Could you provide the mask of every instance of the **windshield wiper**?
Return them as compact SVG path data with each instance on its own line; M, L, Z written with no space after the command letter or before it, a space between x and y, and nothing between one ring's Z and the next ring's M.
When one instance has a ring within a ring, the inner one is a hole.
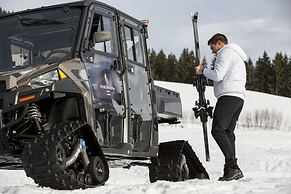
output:
M22 25L29 26L36 26L45 25L49 25L64 24L63 22L54 20L44 19L27 18L19 18L20 21Z

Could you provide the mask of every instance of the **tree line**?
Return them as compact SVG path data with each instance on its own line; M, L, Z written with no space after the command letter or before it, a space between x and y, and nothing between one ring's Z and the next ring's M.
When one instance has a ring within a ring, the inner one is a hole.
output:
M8 14L9 13L11 12L5 10L0 7L0 16L3 16Z
M249 90L267 93L287 97L291 97L291 57L288 57L285 53L284 56L281 52L277 52L273 60L270 58L266 51L261 55L255 63L250 59L246 62L247 79L246 88ZM154 80L177 82L193 84L194 82L194 75L195 55L193 51L186 48L184 48L181 54L178 59L173 53L166 55L162 49L157 53L154 49L149 50L149 59L151 66L152 75ZM204 57L203 62L207 66L212 66L214 60L211 61L209 65L207 63L207 61ZM208 85L213 85L212 81L208 79Z

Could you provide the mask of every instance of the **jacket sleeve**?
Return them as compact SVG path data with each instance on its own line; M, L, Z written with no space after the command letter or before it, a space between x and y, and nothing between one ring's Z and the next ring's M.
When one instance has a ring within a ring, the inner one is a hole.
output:
M232 54L230 50L230 49L225 48L227 49L223 49L218 55L214 64L214 69L209 68L205 68L203 72L204 75L208 78L216 82L222 81L225 75L228 70L232 60Z

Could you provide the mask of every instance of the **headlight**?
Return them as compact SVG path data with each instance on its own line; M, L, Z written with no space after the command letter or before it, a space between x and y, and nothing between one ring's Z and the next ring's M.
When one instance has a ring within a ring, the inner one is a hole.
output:
M55 71L51 71L44 74L36 77L30 80L28 84L29 85L34 89L42 87L48 86L52 84L56 81L59 80L59 75L57 70L53 70Z

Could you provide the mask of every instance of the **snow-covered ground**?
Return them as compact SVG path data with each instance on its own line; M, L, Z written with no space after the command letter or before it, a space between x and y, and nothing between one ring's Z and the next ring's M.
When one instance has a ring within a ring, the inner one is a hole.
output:
M243 194L248 193L261 194L291 194L291 132L265 131L251 131L237 130L237 141L239 164L244 173L245 177L241 180L228 182L220 182L216 180L222 175L223 169L223 157L219 149L211 137L210 144L211 162L205 162L203 142L202 139L202 130L200 125L189 125L182 128L178 126L176 127L162 126L160 130L161 136L161 141L181 139L188 140L208 172L210 176L211 180L188 180L184 182L175 182L159 181L153 184L149 183L148 174L148 169L145 167L132 167L130 170L117 168L110 169L110 177L105 186L91 189L70 191L59 191L48 188L42 188L37 186L32 179L26 177L23 170L0 170L0 193L7 194L18 194L22 193L33 194L45 193L50 194L79 194L83 193L122 194L126 194L130 193L135 194L191 194L195 193L206 194Z
M174 182L161 181L151 184L148 178L148 169L145 167L132 167L130 170L118 168L110 169L110 177L104 186L85 190L61 191L40 187L35 184L32 179L26 177L23 170L0 170L0 193L7 194L37 194L41 193L50 194L87 194L91 193L114 194L177 194L191 194L195 193L204 194L243 194L247 193L260 194L291 194L291 131L281 130L244 129L239 127L236 131L237 139L237 150L238 162L245 176L242 180L225 182L216 181L223 174L223 157L221 152L211 136L209 139L211 162L205 162L204 147L201 124L196 124L187 124L172 126L164 125L160 126L160 142L181 139L187 140L200 159L210 176L210 180L188 180L184 182ZM291 105L291 99L258 93L248 92L247 98L244 111L247 110L251 111L260 108L273 108L281 111L285 119L290 118L289 108ZM184 110L191 110L196 93L195 89L190 85L161 82L156 82L161 86L181 92ZM211 104L215 105L215 101L211 89L206 95L211 99ZM209 123L209 128L211 127L211 123Z
M276 119L281 118L280 126L276 126L274 127L276 130L291 131L291 112L289 108L291 105L291 98L284 97L263 93L251 91L247 91L243 109L241 115L239 122L241 124L245 122L244 118L248 115L252 114L253 118L256 112L261 112L266 111L272 115L273 113L277 117L271 119ZM167 88L180 93L182 103L183 111L183 115L187 122L193 121L194 118L192 109L195 105L195 101L198 100L198 94L195 87L190 84L185 84L170 82L166 82L156 81L155 84L162 87ZM213 93L213 87L207 86L205 93L206 98L210 101L210 106L215 106L216 100ZM196 119L197 123L200 121Z

